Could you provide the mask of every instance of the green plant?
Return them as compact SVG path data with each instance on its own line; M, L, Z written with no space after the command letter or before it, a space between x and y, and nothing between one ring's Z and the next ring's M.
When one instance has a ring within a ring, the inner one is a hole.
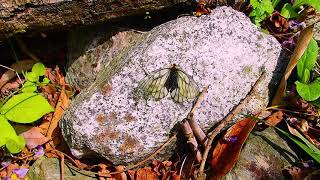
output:
M248 15L250 16L252 21L258 26L260 26L260 22L261 22L267 17L274 11L274 6L271 0L250 0L250 4L252 5L253 9L251 13Z
M42 63L38 63L33 66L32 71L25 74L26 82L24 83L20 93L9 97L0 108L0 147L5 146L10 153L18 153L23 149L25 145L25 141L22 137L17 135L14 129L11 125L8 120L18 123L31 123L37 120L47 113L54 111L54 110L45 98L41 94L37 92L37 86L43 85L49 83L49 79L45 78L44 77L42 81L38 80L45 74L45 67Z
M308 154L316 161L319 163L320 163L320 150L306 139L306 138L297 131L295 133L296 137L281 129L277 127L271 126L290 139L297 145L301 148ZM264 124L268 125L265 121L254 116L249 115L245 117L247 117L253 120L264 123Z
M298 80L295 82L297 91L300 96L304 99L308 101L313 101L317 100L320 96L320 77L314 78L316 79L311 82L311 72L315 67L319 48L316 41L312 38L307 48L302 56L299 60L297 64L297 70Z
M273 13L275 7L279 4L280 0L250 0L250 4L252 5L253 9L251 13L248 15L250 16L252 21L258 26L259 26L262 21ZM291 3L285 3L281 9L280 13L283 17L288 18L296 18L298 17L298 13L300 6L304 5L308 5L313 7L318 11L320 11L320 5L319 0L296 0L293 4L292 6Z

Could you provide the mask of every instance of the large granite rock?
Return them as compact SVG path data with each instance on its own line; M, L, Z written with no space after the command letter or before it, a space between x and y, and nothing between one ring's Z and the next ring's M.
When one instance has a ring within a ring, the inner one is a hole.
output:
M248 93L264 70L267 76L259 86L259 90L243 111L244 113L261 111L268 104L270 90L278 81L283 63L280 59L281 46L274 38L259 31L245 15L228 7L218 7L210 15L197 18L191 16L179 18L161 25L138 38L107 63L102 73L98 75L94 83L80 93L74 100L66 112L60 124L65 139L74 155L79 157L101 156L106 158L115 164L136 162L148 156L168 140L171 132L176 124L185 117L192 107L192 100L181 103L175 103L169 95L161 100L157 101L151 99L147 100L135 97L135 92L139 82L148 74L156 70L169 67L174 63L179 65L180 69L192 77L200 89L209 84L208 93L194 116L203 129L207 130L226 116ZM162 151L160 158L167 158L174 146L168 146L167 150Z

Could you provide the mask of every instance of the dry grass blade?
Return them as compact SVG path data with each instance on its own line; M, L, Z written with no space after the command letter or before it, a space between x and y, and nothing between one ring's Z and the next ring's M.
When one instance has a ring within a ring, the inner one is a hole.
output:
M281 100L284 94L286 87L287 83L287 80L291 74L293 69L294 69L297 64L299 59L300 59L307 47L313 35L313 26L310 26L303 30L302 30L296 47L293 54L292 55L285 71L284 76L283 76L279 85L276 93L272 101L272 106L279 105L281 104Z

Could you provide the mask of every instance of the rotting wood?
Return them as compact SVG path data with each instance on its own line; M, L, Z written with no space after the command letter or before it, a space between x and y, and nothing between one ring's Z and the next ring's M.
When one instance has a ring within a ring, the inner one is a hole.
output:
M0 40L13 34L33 30L45 30L60 29L70 27L74 25L89 25L125 17L128 16L142 15L147 11L155 11L180 5L189 1L186 0L168 0L164 1L152 0L145 0L141 1L131 0L118 0L114 1L106 0L97 0L93 1L89 0L76 1L64 0L34 0L32 1L28 0L14 1L0 0Z

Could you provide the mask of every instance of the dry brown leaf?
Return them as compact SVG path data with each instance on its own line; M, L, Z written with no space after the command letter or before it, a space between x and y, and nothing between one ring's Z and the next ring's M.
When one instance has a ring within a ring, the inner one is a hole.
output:
M211 167L214 172L214 177L211 178L216 179L220 179L230 171L236 163L238 159L243 145L256 123L256 121L248 118L247 118L240 121L239 121L234 125L233 125L225 136L225 138L220 139L213 152L213 158L211 161Z
M38 146L38 145L42 145L50 140L41 133L42 130L41 129L37 127L34 127L29 130L21 134L24 138L26 141L26 147L27 145L28 149L32 149Z
M280 122L283 120L283 115L284 115L282 111L278 111L274 113L268 117L267 118L266 123L270 126L275 126Z
M135 180L135 173L137 173L133 170L128 170L127 172L129 177L130 177L131 180Z
M47 132L46 135L47 139L48 138L53 140L51 142L46 144L46 148L50 150L49 146L56 147L56 145L60 144L61 143L61 139L59 138L60 132L59 132L60 130L58 124L60 120L62 117L64 111L68 106L70 102L70 100L66 95L64 92L64 90L61 90L58 102L49 127Z
M298 40L297 45L290 59L289 64L288 64L283 77L282 78L275 95L272 101L272 106L280 105L281 103L282 98L285 92L286 87L287 83L287 80L291 74L296 65L306 49L313 35L313 26L310 26L305 29L301 31L300 36Z
M138 169L136 173L136 180L157 180L157 176L155 172L154 173L150 167L146 167L142 169Z
M116 180L127 180L127 176L126 176L125 172L121 172L123 173L113 174L112 177ZM124 171L125 170L125 166L120 165L115 167L116 171Z

